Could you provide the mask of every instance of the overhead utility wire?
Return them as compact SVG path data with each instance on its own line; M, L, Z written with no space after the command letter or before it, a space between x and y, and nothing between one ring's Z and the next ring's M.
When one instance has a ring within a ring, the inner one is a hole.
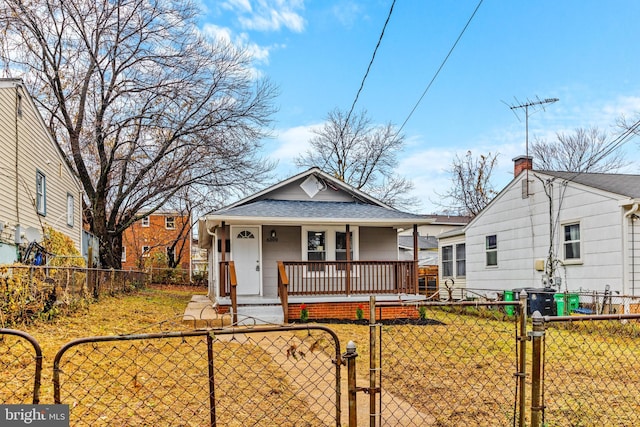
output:
M348 113L343 127L341 131L341 138L346 127L349 122L351 114L352 114L360 94L363 89L365 82L366 78L367 78L375 58L378 49L384 36L385 30L392 14L395 3L396 0L393 0L387 17L377 43L366 71L351 107Z
M407 117L396 133L396 135L400 133L413 114L441 71L455 48L460 40L473 19L476 13L480 7L484 0L480 0L474 11L468 20L455 42L442 62L440 66L422 94Z

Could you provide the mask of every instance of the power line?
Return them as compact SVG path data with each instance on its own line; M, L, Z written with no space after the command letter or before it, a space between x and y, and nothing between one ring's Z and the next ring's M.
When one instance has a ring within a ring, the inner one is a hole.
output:
M378 49L380 45L382 40L388 23L391 17L396 0L393 0L385 22L368 66L355 97L350 109L346 117L344 125L341 131L341 138L350 119L352 113L359 98L359 96L363 89L365 82L366 78L367 78L375 58Z
M398 130L396 135L400 133L413 114L441 71L468 27L482 4L484 0L480 0L475 9L446 56L439 67L429 83L416 103Z

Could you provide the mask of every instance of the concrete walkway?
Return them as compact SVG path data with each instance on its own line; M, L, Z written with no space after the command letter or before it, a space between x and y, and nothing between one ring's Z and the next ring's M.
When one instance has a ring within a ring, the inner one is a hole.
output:
M191 326L195 329L214 328L231 325L232 321L231 315L227 314L219 314L212 301L205 295L193 295L186 308L184 313L182 323Z
M239 342L258 346L271 355L275 363L285 372L288 382L294 387L308 391L310 382L314 388L308 393L299 393L300 396L305 396L308 407L316 413L319 419L327 421L335 419L335 376L328 374L335 372L335 366L331 357L322 351L313 349L315 340L301 340L291 332L266 333L234 334L233 338ZM428 425L436 423L434 417L417 411L408 403L400 398L382 390L382 425L405 426ZM348 426L349 414L347 374L346 366L341 366L341 426ZM369 402L370 396L362 392L357 392L357 426L370 426ZM295 346L298 353L302 352L308 355L303 358L296 358L288 356L285 349ZM357 378L357 387L368 387L369 379ZM385 406L393 409L393 413L384 410ZM369 363L360 358L359 363ZM376 396L376 406L379 402L379 396ZM218 340L224 336L218 335Z

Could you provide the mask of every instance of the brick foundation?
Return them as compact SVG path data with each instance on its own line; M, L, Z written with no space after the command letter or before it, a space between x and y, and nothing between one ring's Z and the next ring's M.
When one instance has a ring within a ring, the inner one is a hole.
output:
M357 320L356 311L359 305L362 307L363 315L363 319L369 319L369 302L325 302L321 303L305 303L308 313L308 318L311 322L315 319L344 319ZM419 312L415 306L394 306L392 307L384 307L376 309L376 317L380 320L387 319L408 318L414 319L419 318ZM289 322L296 322L300 320L301 304L296 303L294 304L289 304ZM218 306L218 313L223 314L230 312L230 306ZM382 310L382 317L380 318L380 310Z

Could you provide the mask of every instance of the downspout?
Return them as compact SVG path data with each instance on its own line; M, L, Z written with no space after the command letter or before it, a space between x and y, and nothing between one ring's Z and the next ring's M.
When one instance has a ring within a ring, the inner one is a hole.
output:
M630 255L631 267L631 275L630 279L631 285L631 290L632 296L635 296L635 231L634 222L638 217L637 213L640 209L639 202L634 203L629 211L625 212L624 217L630 219L631 231L631 251ZM624 236L628 235L625 231ZM622 290L625 291L625 289Z
M20 225L19 193L19 157L19 124L18 120L21 115L21 96L18 92L21 85L16 84L15 89L15 115L14 120L15 130L14 134L15 140L15 200L16 216L16 223Z

